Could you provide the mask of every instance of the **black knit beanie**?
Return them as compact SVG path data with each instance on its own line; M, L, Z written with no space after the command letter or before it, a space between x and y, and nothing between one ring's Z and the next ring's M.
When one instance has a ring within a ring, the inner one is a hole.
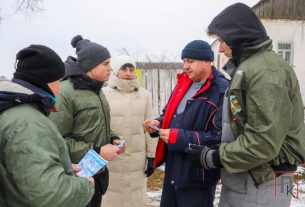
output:
M26 81L44 90L52 95L54 95L51 90L48 86L47 83L53 82L60 79L64 76L65 69L64 68L64 64L59 56L51 49L45 46L41 45L31 45L23 49L18 52L16 56L17 62L16 72L14 74L14 78Z
M182 49L181 59L188 58L198 60L207 60L213 62L214 58L214 54L212 50L211 49L210 45L206 42L202 40L194 40L187 44L183 50Z
M111 57L109 52L108 49L103 46L86 39L83 39L81 35L77 35L71 40L71 44L75 49L76 47L77 60L77 64L83 69L84 73L86 73L107 59Z

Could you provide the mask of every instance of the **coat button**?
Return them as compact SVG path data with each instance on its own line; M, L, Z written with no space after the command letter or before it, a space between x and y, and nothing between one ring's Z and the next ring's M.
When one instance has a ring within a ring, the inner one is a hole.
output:
M175 182L172 180L171 183L173 186Z

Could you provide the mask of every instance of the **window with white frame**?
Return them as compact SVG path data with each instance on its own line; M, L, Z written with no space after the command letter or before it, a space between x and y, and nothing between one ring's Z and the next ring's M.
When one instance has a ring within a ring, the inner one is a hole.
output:
M292 44L290 43L283 43L279 42L278 45L278 54L291 65L292 65Z

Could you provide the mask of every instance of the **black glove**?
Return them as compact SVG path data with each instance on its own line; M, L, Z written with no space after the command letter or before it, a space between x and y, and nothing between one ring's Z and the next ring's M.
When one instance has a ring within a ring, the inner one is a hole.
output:
M214 149L209 148L205 146L202 146L194 144L190 144L188 148L185 149L185 152L195 165L198 166L205 168L203 169L217 168L221 168L222 166L220 160L219 150L218 148Z
M147 158L147 168L145 172L146 176L147 177L151 176L154 172L154 158Z
M159 137L159 132L155 131L157 132L151 133L150 132L150 137L154 138Z

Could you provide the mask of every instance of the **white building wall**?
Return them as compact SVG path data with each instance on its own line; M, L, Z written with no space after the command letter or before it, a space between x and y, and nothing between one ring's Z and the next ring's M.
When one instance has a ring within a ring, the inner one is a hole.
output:
M274 51L278 51L277 47L279 42L292 42L292 66L298 78L300 85L302 96L304 106L305 104L305 21L300 21L278 20L267 20L261 19L266 29L267 33L273 41L273 47Z
M288 43L292 43L292 66L298 78L300 85L303 102L305 106L305 21L280 20L273 20L261 19L261 20L265 27L268 35L273 41L273 49L276 53L278 49L277 47L279 42ZM217 40L211 45L215 55L215 59L214 64L220 68L226 63L227 59L224 55L219 55L218 48L219 44Z

